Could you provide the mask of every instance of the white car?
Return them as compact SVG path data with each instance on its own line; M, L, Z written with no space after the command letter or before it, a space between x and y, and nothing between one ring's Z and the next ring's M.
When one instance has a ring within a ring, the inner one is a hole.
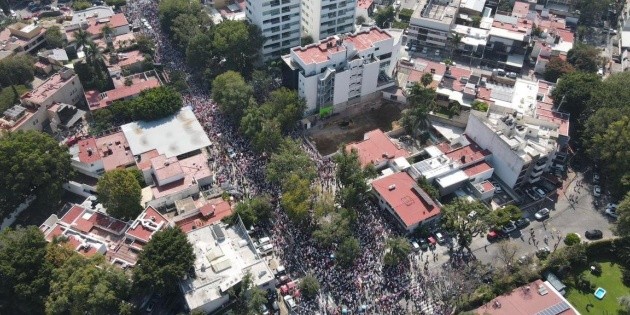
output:
M595 185L593 191L593 195L596 197L600 197L601 195L601 187L599 185Z
M287 295L283 297L285 303L289 311L292 311L296 309L297 305L295 301L291 295Z
M11 17L17 17L17 13L13 10L10 10L10 13Z
M550 214L550 210L548 208L544 208L536 212L534 216L535 216L536 220L543 220L548 218Z
M616 208L607 208L605 211L606 214L615 219L619 218L618 217L618 214L616 212Z
M439 49L435 51L435 55L438 56L440 55L440 50Z
M427 54L428 50L427 47L423 47L422 51L420 52L423 54Z

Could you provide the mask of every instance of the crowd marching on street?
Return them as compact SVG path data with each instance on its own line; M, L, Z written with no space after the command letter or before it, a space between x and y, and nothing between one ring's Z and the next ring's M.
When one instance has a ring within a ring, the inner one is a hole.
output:
M440 301L440 295L432 292L436 279L428 267L431 254L413 257L410 262L401 264L397 267L384 267L382 261L386 241L389 237L401 234L390 216L385 215L370 201L366 201L358 215L357 221L361 227L355 234L360 242L362 251L352 268L343 268L335 264L335 250L338 244L333 244L332 248L322 248L308 233L292 224L277 202L281 189L265 180L266 157L254 155L247 142L222 115L208 93L194 83L189 81L190 89L183 97L184 104L191 107L213 143L211 150L210 163L218 184L238 189L245 198L268 193L274 202L275 223L268 233L273 241L276 249L275 255L292 275L313 274L319 280L321 287L319 298L309 301L300 301L297 314L336 314L343 305L353 312L365 304L369 314L400 314L409 313L408 303L412 303L413 314L451 314L452 308ZM188 73L183 54L175 49L168 38L161 30L158 18L157 1L135 0L128 1L124 12L132 23L144 17L152 26L152 30L143 30L156 44L155 62L162 63L168 71L180 70ZM304 141L302 147L315 162L319 176L315 183L322 191L334 193L336 184L334 177L335 167L331 158L321 156L308 142Z

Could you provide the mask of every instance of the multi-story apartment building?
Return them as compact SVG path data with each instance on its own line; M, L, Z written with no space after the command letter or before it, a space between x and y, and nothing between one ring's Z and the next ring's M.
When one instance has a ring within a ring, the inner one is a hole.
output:
M419 4L416 8L411 17L408 30L409 41L411 45L429 46L436 47L446 47L448 43L449 33L454 24L459 8L460 0L420 0Z
M262 49L262 56L264 60L267 60L279 57L290 48L300 45L300 0L246 0L246 16L248 21L260 28L265 39Z
M400 43L386 31L374 27L368 30L353 34L331 36L319 42L305 46L291 49L290 54L282 57L289 69L285 79L289 86L298 90L299 95L305 99L307 104L307 113L313 113L323 108L343 103L353 99L368 95L393 85L394 81L390 77L395 65Z
M311 0L309 1L303 1L301 9L302 13L302 27L304 34L310 36L316 41L333 35L354 32L354 25L357 0Z

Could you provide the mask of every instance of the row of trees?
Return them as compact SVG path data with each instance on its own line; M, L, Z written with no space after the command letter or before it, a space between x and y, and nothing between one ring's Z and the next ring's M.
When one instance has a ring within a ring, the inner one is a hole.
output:
M178 229L169 228L155 234L141 253L131 279L120 269L113 266L98 254L90 258L86 258L80 255L61 238L48 243L37 227L32 226L27 228L7 229L0 232L0 267L3 283L0 287L0 312L15 314L60 314L64 313L77 314L133 314L137 312L128 300L133 293L147 292L176 293L178 280L189 271L194 261L193 250L184 233Z
M144 120L148 121L163 118L175 114L181 109L183 102L180 93L170 86L163 86L142 91L140 95L130 100L117 101L107 107L94 112L92 130L96 134L127 122L138 120Z
M229 70L236 71L249 78L254 70L253 64L257 60L259 51L262 46L264 40L260 29L256 26L243 21L225 21L217 25L213 24L199 2L184 0L166 0L159 3L159 15L162 28L173 40L176 46L181 52L186 54L186 60L190 68L194 70L194 75L210 83L219 74Z
M555 82L560 78L567 74L575 72L594 73L606 66L608 59L601 57L598 48L585 44L579 43L567 53L566 61L557 56L551 57L549 62L545 68L545 71L543 75L544 79L551 82Z

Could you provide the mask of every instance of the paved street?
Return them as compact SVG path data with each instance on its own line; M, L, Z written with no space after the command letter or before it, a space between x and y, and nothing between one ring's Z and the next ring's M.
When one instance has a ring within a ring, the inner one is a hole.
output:
M546 246L553 251L556 246L560 247L564 246L563 240L567 233L577 233L585 241L584 232L591 229L598 229L602 231L605 239L613 236L611 230L611 221L603 212L604 205L595 210L590 185L586 183L582 184L583 175L578 173L563 191L559 191L558 201L552 209L550 201L545 206L549 207L552 211L549 219L539 222L534 219L534 214L538 207L526 212L525 216L531 220L531 224L520 233L516 232L511 235L509 241L517 246L516 258L525 255L533 255L537 250ZM488 242L485 234L475 238L472 243L471 248L479 261L493 264L500 263L497 259L497 255L499 246L495 243ZM429 259L431 269L438 268L448 261L448 248L444 246L439 246L434 250L437 255L437 260L433 259L431 252L423 255ZM571 205L568 199L572 194L577 200L577 204ZM535 244L530 240L530 229L533 229ZM585 176L590 176L588 171ZM577 185L582 185L581 189ZM544 242L547 237L547 243Z

